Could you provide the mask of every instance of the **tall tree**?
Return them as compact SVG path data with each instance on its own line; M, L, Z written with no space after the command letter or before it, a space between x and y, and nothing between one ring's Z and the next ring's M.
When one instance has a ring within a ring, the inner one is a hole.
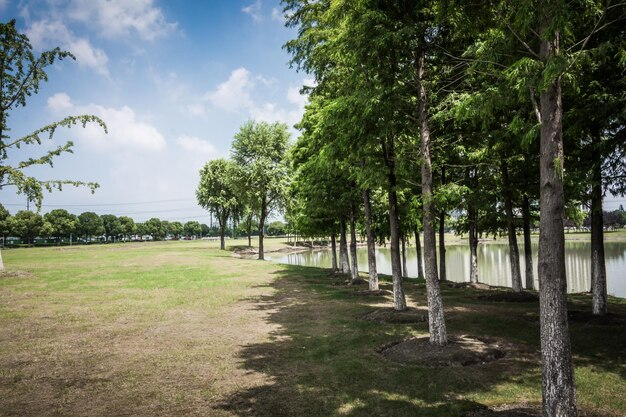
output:
M71 53L56 48L42 53L37 58L32 51L32 46L27 36L17 31L15 19L0 25L0 190L8 186L14 186L19 194L25 194L29 201L34 201L39 210L43 196L43 190L51 191L55 189L61 190L64 185L88 186L93 192L99 184L68 180L41 180L29 175L27 169L40 165L52 165L54 158L62 154L72 152L73 143L69 141L37 157L32 157L14 164L8 164L9 152L28 145L41 145L43 135L51 138L59 128L72 126L78 124L84 126L92 122L99 124L106 132L106 127L103 121L97 117L88 115L67 117L62 120L43 127L21 138L14 138L9 135L8 119L11 111L20 107L25 107L29 97L38 93L40 84L48 79L46 68L67 58L75 59Z
M62 237L70 237L70 235L76 232L77 224L77 216L68 212L66 209L54 209L44 215L44 220L48 222L52 227L52 236L57 237L57 242L59 245Z
M264 259L264 250L263 243L265 223L271 212L281 206L287 185L288 175L287 153L289 146L290 137L287 125L280 123L273 123L249 121L240 127L239 131L235 136L231 151L233 160L244 170L245 182L252 195L251 201L258 214L259 220L259 240L258 259Z
M20 210L11 219L11 232L20 237L28 244L32 244L35 237L37 237L43 225L43 217L37 213L25 210Z
M121 227L122 234L129 240L131 236L137 232L137 229L134 221L132 218L125 216L121 216L120 215L119 220Z
M225 232L228 220L233 212L240 203L237 198L239 190L237 184L241 175L241 169L232 161L224 159L218 159L207 162L200 171L200 181L196 193L197 198L199 205L215 214L219 224L220 242L220 248L225 251Z
M92 212L82 212L78 217L77 229L77 233L81 234L85 239L89 239L95 236L101 236L104 232L104 227L102 219L96 213Z
M110 239L115 240L115 238L122 234L122 226L117 216L111 214L108 214L100 216L102 220L104 229L104 234L107 241Z

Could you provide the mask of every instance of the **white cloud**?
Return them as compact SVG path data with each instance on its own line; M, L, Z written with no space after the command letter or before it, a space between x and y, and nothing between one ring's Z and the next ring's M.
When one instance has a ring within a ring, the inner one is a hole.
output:
M281 23L284 24L286 21L285 15L277 8L272 8L272 19Z
M231 72L228 80L219 85L216 90L206 93L204 98L212 103L215 107L230 111L235 111L248 108L253 104L250 96L250 92L254 85L250 72L242 67Z
M73 105L69 96L65 93L58 93L48 98L47 103L48 107L53 113L57 114L61 113L65 113L73 109Z
M161 9L155 6L153 0L70 0L68 16L72 19L90 25L95 25L103 36L111 38L118 38L136 34L144 40L153 40L167 35L177 30L177 23L168 22Z
M181 135L177 140L178 143L184 150L205 156L212 156L216 155L216 148L212 144L205 140L196 137L185 135Z
M48 108L53 114L65 116L69 113L74 114L90 114L98 116L106 123L109 134L105 134L101 127L94 124L89 124L83 129L78 129L72 132L87 146L100 150L141 152L146 151L159 151L166 147L165 139L155 127L138 119L133 109L127 106L119 108L112 108L94 104L83 106L74 104L66 93L57 93L48 99Z
M242 67L231 72L228 80L222 83L214 90L209 91L204 95L203 100L208 101L216 108L231 112L246 112L249 117L256 120L269 122L280 121L291 126L300 121L308 99L306 95L300 94L300 86L292 86L288 88L285 98L291 106L283 107L274 102L254 99L259 97L257 89L259 84L265 87L273 86L278 82L274 79L267 79L259 75L254 76L246 69ZM191 114L204 115L205 111L204 107L192 104L186 108ZM314 84L314 80L306 79L302 83L310 86Z
M246 14L250 15L255 22L259 22L263 20L262 13L261 15L262 1L260 0L256 0L255 2L243 8L242 7L242 12L246 13Z
M102 49L96 48L92 45L88 39L77 37L60 21L55 21L42 20L32 23L26 31L26 33L35 49L41 50L54 47L60 45L62 49L68 50L75 55L78 65L83 68L88 68L105 77L109 77L108 62L108 57Z
M4 8L7 6L8 2L8 0L0 0L0 10L6 9Z

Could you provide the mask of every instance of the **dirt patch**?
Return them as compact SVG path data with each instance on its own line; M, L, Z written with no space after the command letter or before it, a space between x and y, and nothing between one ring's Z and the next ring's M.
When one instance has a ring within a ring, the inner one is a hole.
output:
M537 417L541 416L541 407L538 405L515 404L511 405L505 405L498 407L486 408L465 414L465 417Z
M449 343L444 346L438 346L431 344L428 337L411 338L394 344L382 347L379 352L388 359L394 362L412 364L427 367L455 367L477 365L497 360L505 357L510 347L505 343L492 338L461 335L449 337Z
M401 311L396 310L390 307L382 307L369 312L362 316L362 319L379 323L401 324L405 324L426 322L428 318L428 315L426 311L413 308L407 308Z
M485 408L467 413L464 417L542 417L541 405L528 404L522 403L524 404L514 404ZM617 416L614 414L601 414L597 412L581 410L579 408L579 417L606 417Z
M13 271L1 270L0 273L0 279L23 278L33 278L34 276L32 273L24 271Z
M459 282L446 281L444 283L450 288L471 288L483 290L489 290L493 288L490 285L482 283Z
M519 293L514 292L510 291L499 291L477 296L477 299L487 301L500 302L524 303L529 302L538 302L539 300L538 294L523 291Z

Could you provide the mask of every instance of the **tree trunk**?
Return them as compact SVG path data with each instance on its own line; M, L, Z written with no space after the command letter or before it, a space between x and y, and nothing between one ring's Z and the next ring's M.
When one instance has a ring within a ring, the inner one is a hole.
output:
M390 237L391 264L392 272L393 295L394 309L400 311L406 309L406 300L402 284L402 278L400 248L399 225L397 195L396 189L397 181L395 170L395 155L393 139L391 139L385 148L385 161L388 168L388 181L389 189L388 194Z
M221 250L225 250L225 228L221 223L220 225L220 248Z
M351 271L351 278L354 283L358 278L358 274L357 251L357 242L355 226L355 211L354 206L355 205L351 204L350 213L350 253L352 266Z
M446 267L446 259L445 255L446 251L445 246L445 218L446 214L445 210L441 210L440 214L439 223L439 278L442 282L447 280ZM441 174L441 181L442 185L445 184L445 169L446 168L442 167Z
M502 158L501 165L501 170L503 186L503 192L509 247L509 255L511 267L512 287L513 291L518 293L523 290L520 268L519 257L519 250L517 242L516 231L513 214L512 199L508 169L506 161Z
M557 78L541 92L540 99L541 128L540 149L540 229L539 252L540 308L540 330L542 361L542 412L544 417L577 417L574 377L569 334L566 298L566 277L564 251L564 230L563 226L564 208L563 175L562 101L560 79ZM558 53L560 32L556 31L550 38L542 38L540 42L540 56L544 64ZM540 5L541 29L540 33L546 34L554 24L553 12L558 6L544 2Z
M408 276L407 267L407 263L406 258L407 260L406 253L406 239L404 235L402 235L401 238L401 245L402 265L402 274L403 278Z
M530 203L527 195L524 195L523 200L522 209L523 223L524 241L525 263L525 273L526 289L533 290L534 288L534 273L533 269L532 246L530 224Z
M430 342L437 345L447 345L447 335L443 304L437 273L435 231L435 213L433 205L433 189L432 168L430 150L430 135L427 114L427 98L423 80L424 80L425 62L424 38L422 37L419 46L417 64L419 83L419 115L422 157L422 191L423 213L424 247L424 254L427 296L429 311L429 324Z
M259 224L259 241L258 256L258 260L264 260L264 246L263 242L264 238L264 227L265 221L267 214L267 204L264 197L262 202L261 209Z
M378 277L376 264L375 241L375 237L371 225L372 221L371 216L371 207L370 194L369 190L366 189L362 191L363 196L365 216L365 221L367 240L368 260L369 282L369 291L375 291L379 289Z
M336 248L336 237L335 233L332 233L331 238L332 261L332 269L335 273L338 269L337 255Z
M439 221L439 278L442 282L447 280L446 271L446 266L445 255L446 251L445 246L445 212L441 210Z
M0 249L0 271L1 271L5 269L3 261L2 253L2 249ZM4 245L4 242L3 243Z
M420 238L420 234L418 229L416 225L414 233L415 235L415 240L417 260L417 264L418 278L420 279L424 279L422 252Z
M346 231L346 226L345 219L343 216L340 220L340 250L339 248L340 256L340 268L342 273L346 274L350 273L349 257L348 253Z
M601 159L599 153L594 150L593 181L591 199L591 281L592 303L592 313L595 315L606 315L608 310L607 303L607 289L605 259L603 226L602 185Z
M247 224L248 246L249 248L252 247L251 240L252 221L252 215L251 213L248 217Z
M470 263L470 283L478 283L478 263L477 252L478 244L477 221L476 216L477 218L476 210L472 208L468 209L469 232Z

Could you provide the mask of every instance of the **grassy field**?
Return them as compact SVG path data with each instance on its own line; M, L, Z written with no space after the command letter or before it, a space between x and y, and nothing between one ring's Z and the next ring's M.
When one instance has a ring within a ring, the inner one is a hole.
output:
M442 287L450 333L497 337L517 347L495 363L462 367L428 368L389 361L378 352L383 345L427 332L427 324L383 324L361 319L366 313L390 306L388 297L355 297L358 288L341 285L342 279L319 269L281 265L233 257L231 252L217 251L217 242L187 241L96 246L6 250L2 253L8 271L0 276L0 415L33 416L37 415L112 416L136 415L279 416L462 416L473 410L510 405L535 405L541 403L537 302L505 303L480 299L481 290ZM626 416L625 300L611 299L611 320L598 324L581 313L571 326L579 406L587 415ZM425 285L411 279L406 285L411 306L425 309ZM570 298L570 309L583 313L590 309L589 296L577 295ZM268 239L269 250L281 248L282 242ZM506 416L507 412L484 411L481 415Z

